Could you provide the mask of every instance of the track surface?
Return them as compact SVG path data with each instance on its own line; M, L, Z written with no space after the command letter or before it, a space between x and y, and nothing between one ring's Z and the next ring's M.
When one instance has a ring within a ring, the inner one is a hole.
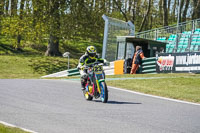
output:
M200 106L174 102L165 100L142 96L117 90L109 89L109 100L107 104L100 103L100 100L88 101L85 100L80 89L80 83L74 81L52 80L40 80L8 79L0 79L0 121L2 121L32 130L41 133L119 133L196 133L200 132Z

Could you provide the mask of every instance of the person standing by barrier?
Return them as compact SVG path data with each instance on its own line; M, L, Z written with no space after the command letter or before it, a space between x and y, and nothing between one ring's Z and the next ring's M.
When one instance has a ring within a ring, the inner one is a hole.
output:
M138 69L140 64L142 63L142 59L146 58L144 56L144 55L143 51L141 47L142 46L136 46L136 51L133 57L132 66L130 74L136 74L137 69Z

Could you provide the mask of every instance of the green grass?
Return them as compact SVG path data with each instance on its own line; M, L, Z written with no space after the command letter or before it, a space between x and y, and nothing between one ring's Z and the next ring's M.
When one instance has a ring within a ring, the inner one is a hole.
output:
M123 88L130 90L141 92L149 94L161 96L171 98L189 101L192 102L200 103L200 75L198 74L142 74L144 75L139 74L137 75L127 75L113 76L109 76L113 78L124 77L136 77L134 78L141 77L164 77L166 78L154 79L135 79L123 80L107 81L108 86L113 86Z
M67 64L68 60L67 58L59 57L48 57L44 56L44 54L46 50L46 46L42 45L24 44L22 50L17 50L13 47L12 43L12 39L7 38L4 36L0 35L0 78L29 78L40 78L40 77L45 75L50 74L64 70L67 70ZM78 57L73 56L74 54L75 53L71 53L70 58L70 68L75 68L78 63ZM60 48L64 51L66 49Z
M2 124L0 124L0 133L29 133L27 132L26 132L20 129L6 126Z
M24 78L40 78L41 76L57 72L64 70L67 70L67 58L57 57L49 57L33 55L0 55L0 78ZM70 68L75 68L78 62L78 59L70 59Z

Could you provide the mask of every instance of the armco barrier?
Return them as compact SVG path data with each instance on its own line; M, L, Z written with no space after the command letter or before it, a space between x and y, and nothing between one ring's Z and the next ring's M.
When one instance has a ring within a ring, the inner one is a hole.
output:
M152 58L146 58L142 60L142 66L141 64L142 69L141 73L147 73L145 74L152 73L156 73L156 58L154 57L150 57ZM52 74L44 76L42 76L43 78L50 77L58 77L73 76L79 76L80 74L78 69L76 68L72 69L67 70ZM114 75L114 62L110 62L110 66L104 66L104 71L106 75Z
M76 68L67 70L68 72L69 73L73 73L78 71L78 69Z
M114 62L110 62L110 66L103 66L104 71L106 75L114 75ZM70 69L66 72L68 72L68 76L76 76L80 75L79 71L76 67L75 69Z
M69 71L65 70L63 71L62 71L55 73L43 76L41 77L43 78L56 77L63 77L68 76L68 72Z
M79 71L76 67L75 69L69 69L68 72L68 76L76 76L80 75Z
M71 69L55 73L48 75L42 76L42 78L55 77L59 77L74 76L79 76L80 74L78 69L76 68L72 69ZM102 67L104 68L104 71L106 75L114 75L114 62L110 62L110 66L106 66Z
M142 60L142 66L141 64L142 69L142 73L146 74L149 73L149 74L152 73L156 73L156 57L152 57L150 58L146 58Z

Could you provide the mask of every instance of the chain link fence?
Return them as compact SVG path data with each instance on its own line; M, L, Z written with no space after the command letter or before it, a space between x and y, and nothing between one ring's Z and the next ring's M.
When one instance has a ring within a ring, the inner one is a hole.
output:
M106 60L112 61L116 60L117 56L117 36L123 36L134 35L134 26L131 21L127 22L123 21L109 17L108 17L104 15L103 17L105 21L104 38L104 42L103 46L102 57L108 59Z

